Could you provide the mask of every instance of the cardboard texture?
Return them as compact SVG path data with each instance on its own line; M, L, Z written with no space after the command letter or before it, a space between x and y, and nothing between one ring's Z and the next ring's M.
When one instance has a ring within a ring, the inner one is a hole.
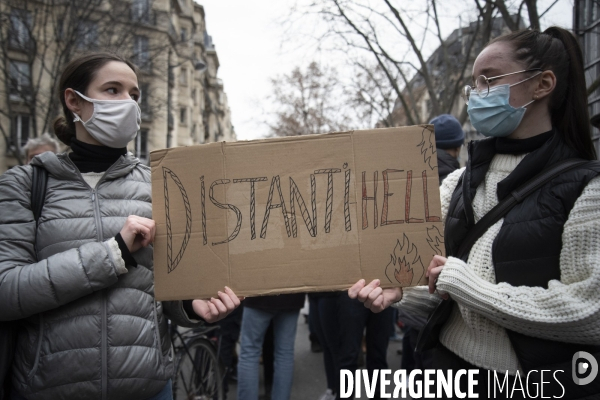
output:
M151 155L153 201L153 216L158 226L154 245L155 293L158 300L174 300L212 297L226 285L242 296L313 291L345 290L360 279L380 279L383 287L412 286L426 283L424 272L434 254L443 254L443 229L441 218L435 138L432 125L335 133L244 142L218 143L154 151Z

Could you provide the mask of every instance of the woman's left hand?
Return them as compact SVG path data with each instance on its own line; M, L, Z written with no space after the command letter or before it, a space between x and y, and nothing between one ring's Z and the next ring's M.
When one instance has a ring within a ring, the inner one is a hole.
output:
M432 294L436 291L436 286L437 280L439 276L447 261L447 258L443 257L439 255L435 255L430 263L426 273L426 277L428 278L429 286L429 293ZM443 299L448 299L448 293L443 293L445 294L440 294Z
M192 301L192 306L195 313L209 323L214 323L224 318L228 315L240 305L240 300L230 288L226 286L224 292L218 291L218 298L212 298L208 300L197 299Z

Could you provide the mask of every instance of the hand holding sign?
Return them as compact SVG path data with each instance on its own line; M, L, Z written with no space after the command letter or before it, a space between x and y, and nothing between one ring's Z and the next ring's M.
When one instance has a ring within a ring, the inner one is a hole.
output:
M205 300L199 299L193 300L192 305L195 313L197 314L207 322L212 323L216 322L224 318L228 315L240 305L240 300L230 288L226 286L224 292L219 291L218 293L219 299L212 298L209 300Z
M134 253L143 247L145 247L152 243L154 240L156 229L155 221L154 220L130 214L120 232L122 238L130 252Z
M357 298L364 303L364 306L373 312L378 313L386 309L392 304L401 300L403 295L402 288L399 287L383 289L379 286L381 281L377 278L365 286L365 280L361 279L348 290L349 297L353 299Z
M426 277L428 278L429 293L432 294L437 291L436 284L439 276L448 259L439 255L435 255L430 264L426 273ZM446 293L439 293L444 300L447 300L450 296Z

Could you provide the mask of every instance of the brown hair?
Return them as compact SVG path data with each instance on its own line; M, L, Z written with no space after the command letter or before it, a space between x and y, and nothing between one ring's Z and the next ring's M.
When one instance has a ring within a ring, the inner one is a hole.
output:
M576 38L567 30L557 27L551 27L542 32L535 30L524 30L511 33L499 37L491 41L488 45L495 42L507 42L515 48L515 59L523 63L527 69L538 68L552 71L558 80L550 99L550 108L552 124L562 136L566 144L578 152L581 157L592 160L597 158L595 149L592 142L588 109L587 93L584 75L582 52Z
M100 69L110 61L115 61L122 62L129 66L137 76L137 69L134 64L122 57L116 54L104 52L96 52L81 56L71 61L64 69L60 79L58 91L64 114L56 118L53 125L54 132L58 139L67 145L71 145L71 140L75 135L75 124L73 121L73 114L66 105L65 96L65 90L69 88L76 90L83 94L86 94L88 86Z

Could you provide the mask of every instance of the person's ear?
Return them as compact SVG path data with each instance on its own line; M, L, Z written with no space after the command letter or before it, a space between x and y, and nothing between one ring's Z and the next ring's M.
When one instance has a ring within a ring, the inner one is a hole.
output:
M537 80L537 84L533 93L533 99L538 100L542 99L552 93L556 86L556 77L554 73L550 70L546 70L542 72Z
M73 89L67 87L64 94L65 98L65 102L69 110L78 115L81 115L81 110L82 100Z

